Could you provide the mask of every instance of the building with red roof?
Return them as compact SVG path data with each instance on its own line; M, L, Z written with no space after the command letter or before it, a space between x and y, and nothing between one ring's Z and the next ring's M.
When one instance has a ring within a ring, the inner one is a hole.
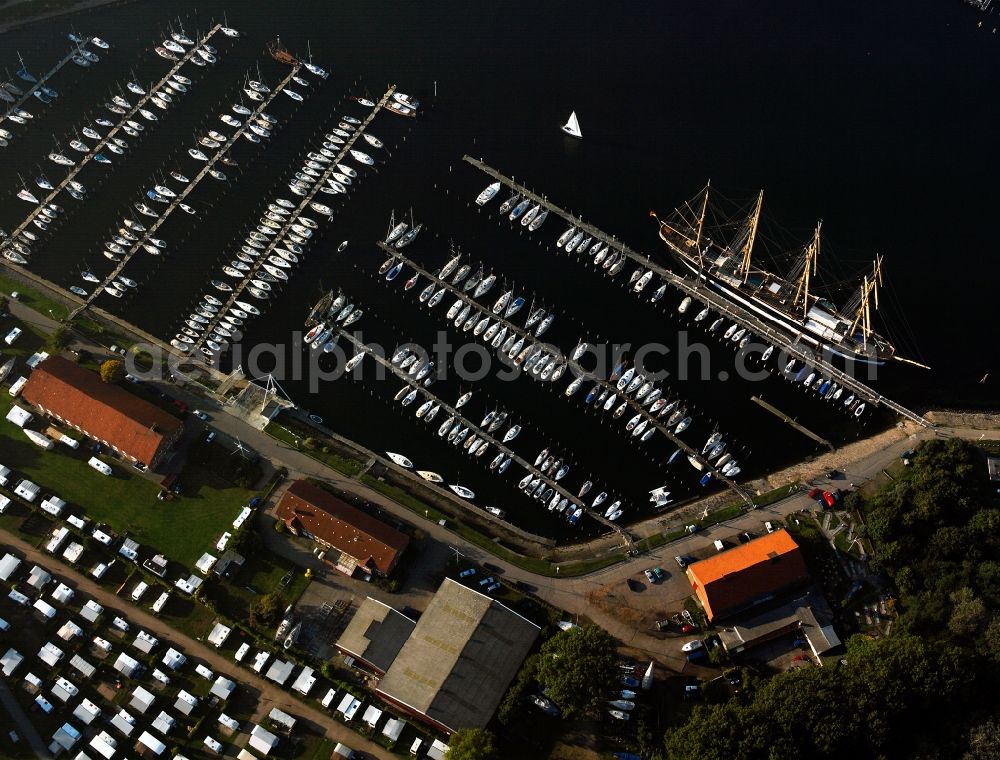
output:
M161 461L164 455L180 438L183 431L183 422L168 412L138 397L125 388L115 384L105 383L98 374L60 356L49 356L34 369L22 391L22 398L42 412L117 452L125 458L153 468Z
M340 558L328 557L329 561L347 575L352 575L358 566L367 572L386 576L394 569L409 543L408 536L374 517L360 510L320 487L306 480L300 480L293 483L282 496L275 510L276 517L285 523L291 533L312 539L323 545L340 553Z
M724 551L707 559L689 564L686 573L693 589L710 621L731 616L772 600L780 594L809 583L810 578L801 550L787 531L783 529L751 540L745 544Z

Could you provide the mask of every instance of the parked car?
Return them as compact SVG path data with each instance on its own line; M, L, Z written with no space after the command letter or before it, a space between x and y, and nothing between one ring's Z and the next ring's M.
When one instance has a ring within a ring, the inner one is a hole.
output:
M773 533L777 529L774 523L770 521L764 523L767 533Z
M459 573L459 578L464 578L469 577L476 574L476 570L473 568L469 568L464 570Z
M687 642L681 647L682 651L687 652L691 652L700 649L704 648L704 642L700 640L695 639Z
M216 431L213 430L208 432L205 439L206 443L209 443L213 442L217 435Z
M686 658L689 662L693 662L708 658L706 650L702 649L698 649L687 654Z
M678 565L682 569L686 568L688 562L686 558L679 555L674 557L675 561Z
M653 572L658 582L662 581L666 577L666 573L662 569L662 568L658 566L653 568Z
M647 579L651 583L656 583L656 577L652 569L645 569L644 573Z
M201 410L196 409L191 413L195 416L202 421L208 421L210 418L208 414Z
M744 544L749 542L754 537L749 532L745 532L738 535L738 540Z

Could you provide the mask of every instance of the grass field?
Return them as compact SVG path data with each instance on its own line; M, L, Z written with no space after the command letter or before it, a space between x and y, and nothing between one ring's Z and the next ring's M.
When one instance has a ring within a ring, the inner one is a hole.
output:
M191 567L213 540L227 528L255 492L233 486L217 477L213 472L191 465L182 473L183 496L173 501L160 501L155 499L160 487L117 459L104 458L114 469L114 476L104 477L86 463L92 452L85 441L76 452L61 444L47 452L32 444L17 427L4 419L0 419L0 462L13 470L18 477L26 477L41 486L43 492L58 495L72 506L78 506L92 520L104 523L179 562ZM12 403L9 394L0 393L0 417L5 417ZM72 437L81 438L75 431Z

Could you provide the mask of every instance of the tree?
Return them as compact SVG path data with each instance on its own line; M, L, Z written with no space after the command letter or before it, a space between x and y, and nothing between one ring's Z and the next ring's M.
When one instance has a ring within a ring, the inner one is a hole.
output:
M546 694L559 706L567 717L575 713L591 711L602 707L608 698L617 680L617 656L615 639L606 631L595 624L563 631L554 636L543 645L539 661L537 679L547 690Z
M252 524L239 531L235 536L232 545L232 549L245 557L251 557L258 553L263 547L263 540Z
M45 344L47 349L52 353L56 353L60 352L68 346L72 339L70 331L64 326L60 326L47 336Z
M961 760L996 760L1000 755L1000 726L993 720L976 726L970 730L968 738L968 749Z
M124 364L121 360L113 359L109 359L100 364L100 373L102 381L111 384L117 384L121 382L126 374Z
M493 734L487 730L475 728L476 729L462 729L451 735L448 745L449 749L447 754L448 760L497 760L499 756Z
M276 593L270 593L255 598L251 602L249 609L249 622L252 627L261 628L271 627L277 625L280 612L281 599Z
M948 627L954 635L969 637L974 635L985 621L987 612L982 600L976 597L972 590L966 586L951 593L949 597L953 604L952 610L948 622Z
M498 709L498 719L502 725L510 725L514 724L525 708L527 699L531 695L538 667L539 658L537 654L527 657L513 683L508 690Z

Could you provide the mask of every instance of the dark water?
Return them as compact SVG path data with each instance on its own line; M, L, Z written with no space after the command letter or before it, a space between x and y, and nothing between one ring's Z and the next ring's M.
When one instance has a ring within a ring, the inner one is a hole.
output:
M662 255L647 210L667 211L695 194L709 177L723 195L746 200L765 187L766 241L805 241L817 217L824 218L826 284L863 270L875 251L885 254L887 280L879 323L905 354L935 366L933 373L894 367L879 377L879 389L913 405L935 397L987 403L996 388L976 382L991 368L992 270L993 135L997 133L997 38L974 25L978 17L958 3L853 5L813 8L785 2L762 12L735 1L641 13L595 4L512 4L472 10L461 4L299 2L277 17L274 3L249 2L230 9L229 22L245 34L241 41L215 40L224 60L211 69L183 69L197 84L111 173L92 165L79 177L94 197L81 207L66 197L71 218L34 253L30 268L62 285L79 283L78 269L109 270L99 251L112 226L158 175L174 168L193 176L197 165L185 154L195 132L216 128L249 68L274 85L287 71L264 54L263 46L277 31L292 50L304 52L310 39L315 60L335 71L300 108L282 95L268 110L286 123L265 151L244 141L232 152L242 165L229 185L205 179L192 197L199 221L178 212L160 229L171 255L137 257L125 273L142 284L134 299L99 303L163 338L171 337L268 199L289 195L282 181L338 114L365 115L345 94L380 94L390 81L426 102L426 113L416 121L380 114L370 129L387 144L376 167L349 196L268 313L250 324L243 345L287 344L322 287L342 287L366 312L357 327L388 350L406 339L432 344L450 299L430 315L415 306L419 286L403 296L402 277L390 286L373 274L383 258L371 243L384 233L390 209L409 209L428 227L407 253L433 270L447 261L449 241L560 315L545 338L568 351L578 340L675 344L681 327L674 293L652 308L575 262L554 256L551 243L563 228L552 219L531 238L497 218L498 199L482 213L471 202L488 180L460 161L463 152L478 156L645 252ZM529 460L545 445L573 463L565 484L574 491L587 476L631 505L628 517L638 517L646 489L666 483L680 498L700 490L689 465L662 466L674 446L655 439L639 447L605 416L561 397L568 378L554 386L523 379L476 384L470 418L500 406L526 427L516 447ZM53 107L29 106L40 118L4 152L1 226L10 229L28 208L14 197L19 173L30 183L56 135L65 146L73 129L100 115L110 88L134 73L147 84L168 68L150 49L172 17L182 16L187 32L210 26L209 14L184 1L94 11L71 19L76 29L108 38L115 48L86 73L71 65L52 84L64 94ZM281 383L298 404L315 411L336 429L377 449L396 450L478 492L477 503L498 505L537 533L563 533L563 526L511 487L522 475L512 467L503 484L485 471L492 454L473 462L442 442L428 429L391 401L399 382L327 381L312 395L308 383L288 376ZM844 442L887 422L876 416L857 424L828 405L774 377L762 383L685 381L671 384L699 413L687 439L697 446L718 423L750 475L815 451L815 445L750 402L750 395L762 396L825 437ZM0 65L15 68L18 49L37 72L62 54L69 19L4 35ZM712 340L711 376L733 371L732 350ZM586 140L570 141L557 130L572 108L578 112ZM431 389L449 402L474 386L450 378ZM347 252L335 253L341 239L353 241ZM61 171L45 160L51 180Z

